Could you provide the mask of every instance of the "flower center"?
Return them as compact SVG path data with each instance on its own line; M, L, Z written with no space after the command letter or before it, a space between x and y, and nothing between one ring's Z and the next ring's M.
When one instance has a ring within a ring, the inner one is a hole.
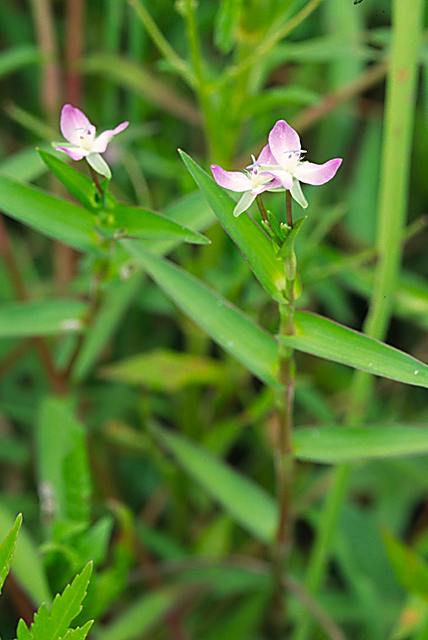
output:
M250 176L252 188L257 188L262 185L266 184L272 180L273 178L272 176L266 173L262 172L260 172L256 169L255 169L251 172Z
M288 151L283 154L283 158L281 158L281 168L286 171L293 175L300 161L303 151L299 150L293 151Z
M75 130L76 132L76 138L78 141L79 146L87 151L91 150L95 135L95 132L90 129L84 129L80 128Z

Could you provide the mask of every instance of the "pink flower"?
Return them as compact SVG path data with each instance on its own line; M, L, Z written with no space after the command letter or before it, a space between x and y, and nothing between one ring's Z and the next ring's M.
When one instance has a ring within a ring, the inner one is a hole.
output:
M113 137L127 128L129 124L129 121L124 121L111 130L106 130L96 137L96 128L90 122L83 112L69 104L65 104L62 109L60 122L61 132L68 143L59 143L55 148L66 153L73 160L77 161L85 158L89 165L98 173L109 179L111 178L111 172L109 166L100 154L105 152L109 143Z
M216 183L229 190L242 193L243 194L237 203L233 213L238 216L249 208L258 195L266 191L281 189L281 185L280 181L275 179L273 175L265 170L269 164L275 162L267 144L262 150L257 160L253 156L253 163L249 166L245 172L230 171L226 171L218 165L211 165L211 170Z
M313 185L323 185L334 177L342 162L341 158L332 159L320 165L302 160L302 155L306 152L302 149L298 133L284 120L278 120L269 134L269 148L274 160L265 168L279 181L283 189L290 190L292 197L305 209L308 205L301 188L300 182Z

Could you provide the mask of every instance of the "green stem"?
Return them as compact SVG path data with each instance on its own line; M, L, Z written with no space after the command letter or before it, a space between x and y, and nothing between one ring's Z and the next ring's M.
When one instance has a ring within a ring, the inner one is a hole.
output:
M201 111L203 116L205 134L209 150L209 155L210 159L218 158L221 152L221 148L217 150L217 141L219 137L216 125L216 121L211 98L206 81L204 65L196 19L196 10L194 0L184 0L183 7L183 13L186 24L187 36L195 81L195 86Z
M277 529L272 554L273 599L272 604L272 621L274 625L274 633L282 637L285 614L283 593L284 565L291 542L291 536L292 526L290 502L293 471L293 453L292 449L293 415L295 384L295 366L293 349L280 344L279 349L279 378L281 385L277 395L278 435L278 442L275 452L275 465L279 513ZM295 306L294 290L295 278L286 280L285 301L279 305L280 320L279 335L292 335L295 330L294 322ZM292 223L291 196L287 190L286 201L287 219Z
M387 88L387 95L385 111L385 124L379 205L379 223L377 239L377 251L379 256L374 289L369 312L364 327L366 334L384 340L391 316L394 294L402 256L402 238L404 233L408 198L409 177L416 94L419 45L422 33L424 0L415 0L411 12L402 0L393 0L393 38ZM348 465L340 465L333 473L333 481L307 571L306 587L313 596L318 591L323 581L338 522L349 484L352 467ZM367 374L356 372L353 380L347 425L355 424L361 421L372 396L372 379ZM303 610L299 611L293 640L306 640L310 637L312 624Z
M159 29L156 23L143 4L138 0L128 0L130 4L134 9L137 15L144 25L150 37L162 55L184 80L193 88L195 84L195 79L187 64L176 52L171 46Z
M289 35L295 29L318 8L323 0L310 0L307 5L303 8L288 21L284 24L281 23L269 32L265 38L256 46L252 54L250 55L238 65L229 68L222 76L215 85L216 90L233 80L234 81L243 73L255 65L269 53L275 46L279 42Z

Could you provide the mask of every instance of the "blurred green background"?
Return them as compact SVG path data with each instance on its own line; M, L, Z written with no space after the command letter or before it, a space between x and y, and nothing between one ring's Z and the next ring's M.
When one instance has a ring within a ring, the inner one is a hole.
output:
M183 222L202 231L213 241L207 247L158 245L187 270L200 278L274 334L278 312L210 211L176 152L181 147L207 167L211 162L242 169L258 151L275 121L282 117L296 126L309 159L318 163L339 155L345 159L336 180L319 189L306 187L310 216L297 246L303 289L299 305L360 330L373 286L387 64L392 36L390 0L381 0L231 0L128 2L121 0L2 0L0 7L0 173L67 198L62 186L47 170L36 150L60 139L59 112L65 101L81 108L101 131L129 119L131 127L112 143L106 156L113 169L112 193L126 201L182 218ZM0 604L0 632L3 640L13 639L19 616L28 619L43 599L60 590L92 558L96 570L81 619L96 618L92 637L107 640L157 639L246 640L272 638L265 616L270 593L267 544L251 531L252 494L238 486L233 506L218 497L230 481L193 451L174 452L155 434L159 425L178 431L261 487L269 515L275 490L271 456L274 396L180 312L158 287L140 272L121 282L120 263L104 282L102 299L66 394L54 397L55 388L41 363L40 346L28 337L10 337L5 330L0 341L0 533L3 537L17 512L23 512L25 532ZM316 620L308 637L364 640L428 638L428 556L427 463L424 457L366 462L354 467L321 588L308 602L301 596L309 554L319 528L323 502L331 487L331 467L299 463L292 492L296 523L288 589L290 626L303 615ZM425 221L428 198L428 45L425 31L420 57L406 233L403 237L403 269L396 286L388 342L428 362L428 232ZM97 262L6 218L10 246L28 297L38 301L62 296L84 301L90 293ZM297 425L337 424L347 412L352 372L345 367L299 354L295 412ZM380 379L365 414L369 423L427 424L427 391ZM56 334L45 339L55 366L67 364L77 341L73 334ZM2 304L18 298L1 234L0 295ZM268 205L278 211L281 203L269 195Z

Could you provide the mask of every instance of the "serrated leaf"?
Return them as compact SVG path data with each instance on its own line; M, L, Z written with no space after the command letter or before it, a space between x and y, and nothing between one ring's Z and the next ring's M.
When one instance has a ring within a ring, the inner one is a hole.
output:
M226 509L232 518L253 535L264 542L268 543L272 541L277 522L277 509L273 498L260 487L246 477L241 475L221 460L213 456L209 451L180 435L158 427L152 429L156 438L172 453L179 463L206 492Z
M405 353L387 344L339 324L331 320L309 312L297 312L295 319L296 331L294 335L279 338L284 344L297 350L352 367L372 374L415 386L428 387L428 365Z
M186 314L219 344L236 358L255 375L268 384L277 385L276 371L277 367L277 350L275 339L255 324L250 318L193 276L166 260L145 252L140 246L127 242L125 246L141 266Z
M365 427L355 427L325 426L319 428L305 427L296 430L293 437L294 451L295 455L298 459L321 463L335 464L376 459L410 456L428 454L428 430L424 428L395 425L391 426L374 425Z
M276 300L284 302L282 292L285 287L285 278L282 260L277 259L272 244L266 236L250 219L246 214L236 218L233 214L235 203L219 185L189 156L185 152L179 151L184 163L189 171L222 225L244 255L255 275L269 294Z
M29 630L21 620L17 631L17 640L61 640L68 630L70 625L80 612L82 608L82 603L85 597L92 570L92 564L88 563L81 573L75 577L71 584L67 585L62 594L56 596L50 609L46 605L42 605L34 616L34 620Z
M93 624L93 621L89 621L81 627L78 627L74 629L69 629L61 640L85 640Z
M35 187L22 184L5 176L0 176L0 209L9 216L47 236L79 250L86 251L96 250L98 243L98 238L95 229L94 217L87 210L68 201L49 194Z
M14 552L17 538L22 522L22 516L20 513L16 519L14 525L0 545L0 594L9 571L11 562Z
M86 524L89 520L90 476L84 429L74 416L70 402L66 399L47 397L42 401L37 428L36 436L39 490L42 502L42 507L46 512L46 517L52 521L69 521Z
M47 580L39 551L35 543L29 534L25 529L25 526L21 526L20 532L16 541L14 554L11 565L14 576L22 588L36 604L50 601L51 597ZM0 501L0 537L6 536L13 525L14 519Z
M59 333L75 332L82 331L83 321L87 308L85 303L75 300L61 300L54 300L19 302L14 302L0 305L0 338L6 338L51 335Z

